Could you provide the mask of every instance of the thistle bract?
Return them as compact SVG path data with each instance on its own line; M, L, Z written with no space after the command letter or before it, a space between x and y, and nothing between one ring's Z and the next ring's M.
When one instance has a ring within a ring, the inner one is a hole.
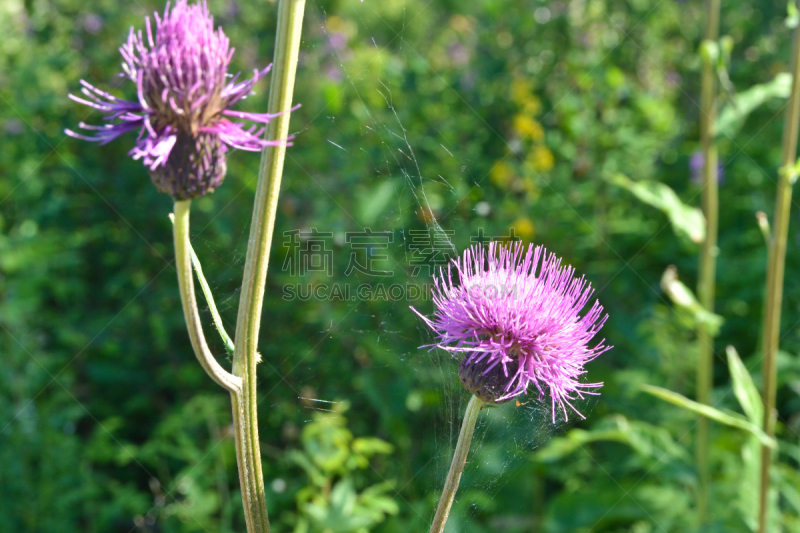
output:
M238 82L239 74L229 78L228 69L234 51L222 29L216 29L205 2L189 6L185 0L178 0L173 9L168 3L162 16L155 14L155 29L146 17L146 35L131 28L127 42L120 49L123 60L123 76L136 83L137 101L122 100L81 80L83 98L69 94L71 99L102 112L105 124L97 126L80 123L81 128L92 133L85 135L66 130L69 136L104 144L129 131L138 131L137 143L128 154L145 164L156 187L181 201L205 195L220 185L225 176L227 151L231 148L254 151L286 141L268 141L261 138L264 130L255 125L248 127L243 121L266 123L276 115L232 111L230 107L250 94L255 83L269 71L270 67L255 72L250 80Z
M498 364L494 366L489 358L476 362L464 357L459 365L458 374L460 381L466 390L479 398L485 403L497 405L511 401L515 396L508 395L506 389L509 379L509 374L515 374L518 369L518 360L513 360L504 365Z
M575 270L562 264L559 258L540 247L492 242L486 247L478 245L468 249L445 270L434 276L433 301L437 309L432 320L420 315L437 336L437 342L432 345L462 356L458 375L467 390L488 403L502 403L526 393L531 386L537 390L540 401L549 393L554 420L558 404L567 419L567 406L581 417L581 413L569 402L601 387L603 383L580 383L579 378L585 373L584 365L609 349L601 341L591 348L589 344L608 318L597 301L581 316L593 293L591 286L584 278L575 278Z

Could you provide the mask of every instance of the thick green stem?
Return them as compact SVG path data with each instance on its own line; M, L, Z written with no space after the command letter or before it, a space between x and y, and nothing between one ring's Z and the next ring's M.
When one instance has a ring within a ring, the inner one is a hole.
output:
M707 50L702 54L704 58L702 75L701 98L701 140L704 159L702 204L706 222L706 236L701 252L698 285L698 300L709 313L714 310L718 223L718 156L714 136L717 107L717 84L715 72L716 59ZM698 352L696 394L698 403L709 404L711 391L713 384L714 338L706 324L701 323L698 327ZM697 517L700 524L704 524L707 518L709 473L708 460L709 438L709 420L702 416L698 423L696 443L696 461L699 483L697 505ZM717 43L719 28L720 0L707 0L707 20L705 44Z
M468 404L462 424L450 469L447 476L440 501L432 524L429 533L442 533L444 529L452 504L454 500L465 464L478 415L486 403L473 394Z
M792 190L792 185L796 177L793 169L795 162L798 137L798 125L800 121L800 27L795 29L791 65L793 79L791 92L785 114L782 151L782 167L779 173L774 218L773 231L769 244L769 254L766 291L766 300L763 333L763 376L764 430L770 437L774 436L776 416L775 410L776 396L776 361L779 344L782 298L786 251ZM759 533L766 533L768 522L768 496L772 455L770 447L762 446L761 455L761 472L759 502Z
M204 337L198 311L194 289L189 236L189 217L191 201L176 201L174 209L174 222L173 231L179 287L184 314L192 346L199 362L211 378L232 394L237 394L242 387L242 380L223 369L211 353Z
M286 148L286 143L268 147L263 152L259 172L238 313L233 362L233 374L242 378L242 392L232 396L236 449L248 533L269 531L258 434L256 381L256 366L259 359L257 347L268 263ZM283 113L268 124L266 134L268 139L288 139L290 112L300 43L305 0L280 0L268 113Z

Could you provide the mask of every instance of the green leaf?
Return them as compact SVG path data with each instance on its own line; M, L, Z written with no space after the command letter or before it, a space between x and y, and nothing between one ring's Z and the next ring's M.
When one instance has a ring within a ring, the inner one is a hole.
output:
M701 210L684 204L675 192L665 184L653 180L634 181L621 174L616 174L610 178L611 182L629 191L641 201L658 209L665 213L668 217L676 234L687 238L693 242L700 243L705 240L705 220Z
M365 226L369 226L373 224L384 211L395 193L395 187L392 181L386 180L381 183L367 193L361 195L359 219Z
M304 470L313 484L319 487L323 487L327 483L328 478L313 462L306 454L296 450L291 450L286 453L285 459L290 462L295 464Z
M780 73L771 81L767 83L754 85L748 89L737 94L734 99L732 104L727 106L721 111L716 127L716 133L730 138L740 129L751 112L771 98L787 98L791 90L792 76L788 73Z
M790 29L796 28L800 19L800 13L798 13L798 9L794 1L795 0L790 0L787 4L787 17L785 23L786 27Z
M669 390L649 385L642 385L641 389L645 392L664 400L723 424L741 429L755 436L762 444L771 448L775 448L777 444L775 440L764 433L761 428L752 423L743 416L737 413L719 410L710 406L693 401L679 394Z
M795 514L800 513L800 490L797 489L800 487L800 473L793 467L784 463L779 463L776 465L779 473L779 487L780 493L793 509Z
M663 462L667 458L689 461L690 457L681 446L673 440L668 430L640 421L631 421L621 415L612 415L601 420L590 430L575 428L571 430L564 436L551 439L544 447L535 453L534 460L542 462L551 462L565 458L583 446L596 442L616 442L627 445L639 455Z
M760 427L763 423L763 403L756 386L750 374L733 346L728 346L726 350L728 361L729 370L732 378L733 390L743 410L751 422Z
M713 63L717 62L720 56L720 52L718 43L714 41L710 40L705 40L701 42L699 52L701 57L704 61Z
M713 337L717 335L723 322L722 317L706 310L697 299L692 291L684 284L678 280L677 274L677 270L674 266L670 266L665 271L661 280L661 287L674 303L692 322L691 326L695 328L700 324L706 325Z
M752 531L758 531L758 519L759 511L758 496L760 488L761 452L761 446L755 437L751 437L741 446L741 468L739 473L738 494L736 502L742 517Z
M337 483L332 490L330 496L331 507L337 510L342 516L352 516L357 500L357 495L351 478L344 478Z
M393 446L389 443L376 437L365 437L353 439L352 446L354 452L368 457L377 454L389 454L393 452Z
M387 493L394 491L395 485L393 482L383 482L367 488L358 495L358 502L360 507L362 507L364 512L375 517L377 521L382 521L384 514L394 515L399 512L399 507L397 503L391 496L387 496Z

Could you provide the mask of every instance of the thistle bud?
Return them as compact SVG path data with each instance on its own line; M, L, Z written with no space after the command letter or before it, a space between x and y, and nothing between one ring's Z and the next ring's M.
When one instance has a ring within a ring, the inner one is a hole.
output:
M490 362L487 358L478 363L469 364L466 358L459 365L458 375L466 390L488 404L497 405L505 403L514 399L508 395L508 387L517 372L519 364L516 360L509 362L505 365L501 364L496 364L488 370Z
M79 124L80 128L93 133L85 135L66 130L68 136L104 144L129 131L139 131L135 147L128 153L136 160L142 159L157 188L179 200L186 200L205 195L220 185L225 176L227 151L231 148L254 151L286 142L261 139L265 129L230 120L235 119L265 124L276 115L234 111L229 108L252 92L253 85L271 69L256 70L252 79L238 82L239 74L231 78L228 69L233 53L228 39L222 29L216 28L205 2L190 5L184 0L178 0L172 9L168 5L162 16L155 15L154 32L150 20L146 19L146 35L131 28L127 42L119 49L123 59L123 76L136 84L137 101L122 100L81 80L83 98L71 95L70 99L105 113L103 126Z
M152 180L159 191L169 194L177 200L185 200L203 196L217 188L223 182L226 172L226 155L224 146L216 135L202 133L197 136L178 134L169 158L161 165L149 171Z

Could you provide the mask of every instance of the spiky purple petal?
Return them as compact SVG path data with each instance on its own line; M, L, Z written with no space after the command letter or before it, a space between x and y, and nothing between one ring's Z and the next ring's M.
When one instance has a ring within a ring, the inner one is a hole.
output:
M68 95L72 100L102 112L104 121L110 123L101 126L78 125L90 134L66 130L67 135L80 139L105 143L129 131L139 129L138 141L129 155L145 164L158 188L181 200L212 191L225 176L212 168L216 163L224 170L227 147L253 151L284 143L289 140L263 140L264 128L247 127L247 122L265 124L277 115L233 111L229 108L250 94L255 84L270 71L271 66L255 71L251 80L239 81L239 73L230 78L228 70L234 51L221 28L216 29L205 1L189 6L186 0L177 0L173 9L168 3L162 16L154 15L155 25L146 17L145 32L130 29L126 43L120 48L124 75L136 85L137 101L122 100L81 80L83 97ZM210 179L214 183L194 184L194 179ZM176 145L182 147L178 156L172 152ZM172 162L174 157L191 158ZM169 185L186 189L168 189ZM231 122L231 117L244 122Z
M491 242L486 250L481 244L468 249L444 271L434 276L433 301L436 307L433 320L420 315L437 336L437 342L432 345L463 356L460 376L467 389L487 401L502 403L527 392L530 385L536 388L540 402L548 391L551 400L554 422L557 403L567 418L567 407L583 417L570 401L592 392L603 383L580 383L579 378L585 373L584 365L609 349L602 340L591 348L589 343L606 321L602 306L597 301L581 316L593 293L591 286L584 278L576 279L573 267L563 265L558 257L532 245L525 249L521 243L506 244Z

